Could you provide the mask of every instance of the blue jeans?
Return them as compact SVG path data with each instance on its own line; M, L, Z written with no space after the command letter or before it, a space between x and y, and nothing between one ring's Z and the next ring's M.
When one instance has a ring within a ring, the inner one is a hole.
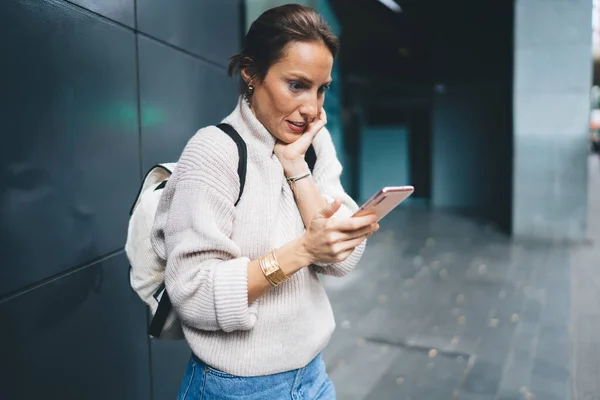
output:
M271 375L252 377L238 377L213 369L205 364L193 354L189 362L179 391L178 400L290 400L335 400L335 389L327 374L324 362L320 354L304 368Z

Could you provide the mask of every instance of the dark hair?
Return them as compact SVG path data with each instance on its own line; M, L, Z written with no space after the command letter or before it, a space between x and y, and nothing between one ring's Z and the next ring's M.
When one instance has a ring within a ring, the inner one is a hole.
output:
M237 70L246 69L251 76L261 81L265 78L268 69L282 57L286 45L293 41L308 42L321 42L328 48L335 59L339 48L339 40L330 30L327 24L320 14L311 8L297 4L289 4L269 9L262 14L252 24L244 39L242 52L231 57L228 70L230 77ZM241 94L247 94L248 90L246 83L241 81Z

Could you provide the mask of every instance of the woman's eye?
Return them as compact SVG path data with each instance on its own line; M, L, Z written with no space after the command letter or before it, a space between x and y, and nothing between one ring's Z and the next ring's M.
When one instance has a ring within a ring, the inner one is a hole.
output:
M295 81L291 81L289 84L290 89L295 92L300 90L303 88L303 84L301 82Z
M330 89L330 86L328 85L323 85L325 86L321 86L319 89L320 92L323 93Z

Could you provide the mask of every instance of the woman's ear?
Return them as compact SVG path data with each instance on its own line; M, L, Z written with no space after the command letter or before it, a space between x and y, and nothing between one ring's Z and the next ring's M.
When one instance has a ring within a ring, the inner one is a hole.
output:
M240 63L240 70L241 76L247 86L253 85L254 86L259 83L259 81L254 63L250 57L244 57Z
M257 82L256 74L251 71L251 68L247 67L249 68L244 68L241 70L241 74L242 78L246 84L246 86L256 86Z
M241 70L241 74L242 78L246 83L246 85L250 85L252 80L252 75L249 73L248 68L242 68Z

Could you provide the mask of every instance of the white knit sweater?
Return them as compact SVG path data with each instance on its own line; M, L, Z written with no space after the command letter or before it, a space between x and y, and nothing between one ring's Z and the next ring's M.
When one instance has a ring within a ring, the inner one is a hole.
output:
M241 376L266 375L304 367L327 345L335 326L331 306L317 273L342 276L352 270L362 256L365 242L343 262L322 266L313 265L298 272L288 281L272 289L249 306L247 302L248 295L247 266L250 261L300 236L305 229L292 192L285 179L282 166L273 152L275 139L256 118L244 100L240 96L237 107L224 121L234 127L245 140L248 150L248 161L245 188L240 202L234 207L239 191L237 147L231 138L214 126L201 129L188 142L164 191L158 207L151 241L156 252L167 260L165 279L167 291L182 322L185 336L193 352L207 364L230 374ZM312 177L326 199L340 198L344 204L334 217L350 216L358 207L342 188L340 178L342 170L329 132L324 128L312 142L318 157Z

